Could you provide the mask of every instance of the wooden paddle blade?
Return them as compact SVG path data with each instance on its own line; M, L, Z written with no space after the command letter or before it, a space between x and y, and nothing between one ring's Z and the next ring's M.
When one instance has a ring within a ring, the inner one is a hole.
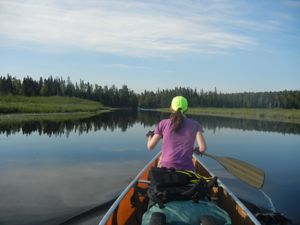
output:
M262 187L264 183L265 176L264 172L257 168L247 163L233 158L227 157L217 157L219 163L229 172L241 180L256 188L262 188Z
M235 176L239 179L256 188L262 188L263 184L264 184L265 174L263 171L250 164L240 160L234 158L228 157L214 156L210 154L206 153L203 154L207 156L214 159L220 163L228 172Z

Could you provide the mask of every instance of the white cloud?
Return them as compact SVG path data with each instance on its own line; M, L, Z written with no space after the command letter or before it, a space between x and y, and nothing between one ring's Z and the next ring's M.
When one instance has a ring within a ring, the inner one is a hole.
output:
M149 69L149 68L142 66L135 65L125 64L119 63L116 63L112 64L103 64L103 66L108 67L114 68L125 69Z
M199 3L192 1L148 1L144 2L138 1L102 1L90 0L86 1L76 0L45 0L41 1L29 0L0 0L0 40L5 40L6 45L28 45L39 48L66 51L70 49L76 49L106 53L128 55L140 57L149 56L157 56L166 57L176 54L194 52L207 53L205 54L226 52L232 49L248 49L257 44L257 40L246 32L232 31L236 29L247 29L244 24L250 24L250 27L255 27L252 22L240 20L234 17L237 15L235 5L227 1L211 1Z

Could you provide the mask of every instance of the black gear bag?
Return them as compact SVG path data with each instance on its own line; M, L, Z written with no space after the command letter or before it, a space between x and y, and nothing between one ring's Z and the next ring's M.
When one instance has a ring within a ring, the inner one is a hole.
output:
M194 172L186 170L178 170L154 167L150 170L149 175L150 184L147 190L147 195L150 201L150 208L153 204L157 203L161 209L163 208L165 203L176 200L193 200L195 203L202 199L210 199L210 188L217 184L217 177L211 178L213 177L208 178L200 176Z

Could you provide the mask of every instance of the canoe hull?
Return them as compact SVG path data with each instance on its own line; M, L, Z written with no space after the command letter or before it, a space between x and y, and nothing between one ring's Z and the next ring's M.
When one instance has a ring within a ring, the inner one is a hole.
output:
M134 194L134 189L136 185L140 188L146 188L148 185L142 182L137 182L140 180L148 180L148 173L151 168L157 165L160 153L153 158L135 178L127 187L121 194L108 211L102 219L98 225L139 225L141 220L142 215L144 211L144 207L143 206L147 205L143 196L138 196L138 201L146 204L142 204L136 208L132 206L131 200ZM219 187L212 190L213 194L217 197L216 203L230 215L233 225L237 225L241 224L246 225L262 225L255 217L223 183L220 181L218 181ZM204 176L214 176L211 171L210 172L200 160L200 156L194 154L194 160L196 171L200 174Z

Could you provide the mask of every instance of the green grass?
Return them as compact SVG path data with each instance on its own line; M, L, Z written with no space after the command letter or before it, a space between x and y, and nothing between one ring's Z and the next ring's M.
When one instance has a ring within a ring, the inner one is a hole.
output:
M52 122L68 121L72 120L73 121L89 118L92 116L101 114L102 113L109 111L110 110L100 110L102 111L92 112L82 112L62 113L45 113L47 114L42 113L34 114L36 113L30 114L10 114L0 115L0 125L9 124L10 124L39 121L54 121Z
M190 108L187 113L193 115L206 115L226 117L237 118L248 119L265 120L283 122L287 122L300 124L300 110L296 109L269 109L247 108L212 108L208 107L206 108ZM170 112L170 109L159 109L159 111Z
M70 97L50 96L52 97L36 97L14 96L0 96L0 113L4 114L11 113L59 113L82 112L94 112L107 109L107 107L104 107L101 103L93 101L86 100L78 98Z
M44 97L36 97L14 96L0 96L0 125L10 123L10 124L23 122L44 121L56 121L77 120L87 118L105 112L112 110L108 107L104 107L101 103L72 97L62 97L58 96Z

